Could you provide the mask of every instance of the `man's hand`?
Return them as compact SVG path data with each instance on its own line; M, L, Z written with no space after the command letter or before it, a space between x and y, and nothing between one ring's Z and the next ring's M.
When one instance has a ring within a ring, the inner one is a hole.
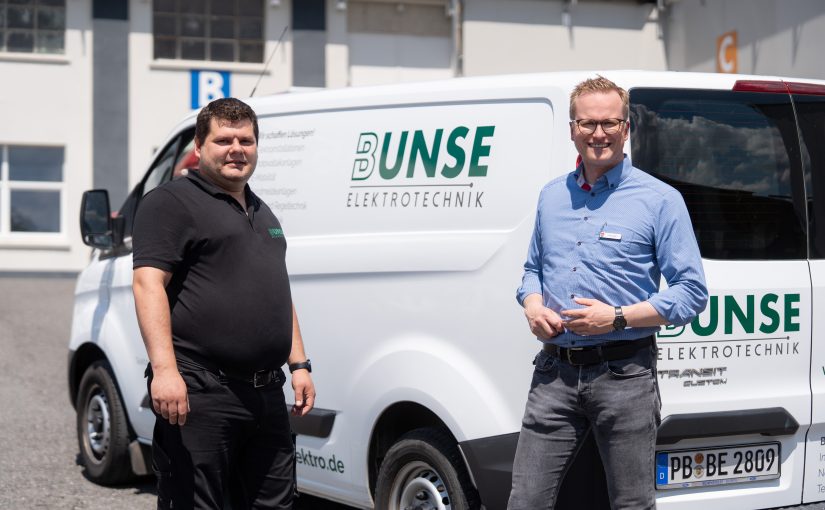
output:
M531 332L540 339L547 340L556 336L564 331L564 325L559 315L552 310L544 306L540 295L536 294L531 294L525 298L523 303L525 316L527 319Z
M189 411L189 405L186 385L182 377L176 370L170 369L153 373L153 379L151 385L152 402L154 410L173 425L177 424L182 426L185 424L187 415Z
M313 382L309 371L305 369L299 369L292 373L292 386L295 392L295 402L292 408L292 414L296 416L305 416L313 407L316 394Z
M568 310L564 310L560 313L566 318L565 322L566 328L574 333L582 336L603 334L613 331L613 322L615 318L615 308L595 299L583 298L574 298L575 303L585 306L584 308Z

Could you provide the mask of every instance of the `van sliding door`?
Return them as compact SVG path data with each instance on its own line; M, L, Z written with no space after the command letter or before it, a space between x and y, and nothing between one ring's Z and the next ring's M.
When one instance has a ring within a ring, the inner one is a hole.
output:
M631 152L634 165L679 189L687 203L703 259L710 295L707 309L688 326L663 328L659 336L658 380L664 405L657 447L657 482L659 508L696 508L701 498L704 510L738 508L773 507L799 503L802 490L805 433L812 417L809 366L811 350L811 298L805 197L798 134L789 95L730 91L644 88L631 90ZM738 458L743 462L721 470L710 460ZM714 492L712 503L707 500L707 492Z

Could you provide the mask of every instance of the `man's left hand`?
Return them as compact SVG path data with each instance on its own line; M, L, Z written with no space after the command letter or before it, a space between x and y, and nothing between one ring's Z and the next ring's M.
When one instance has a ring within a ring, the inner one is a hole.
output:
M613 322L615 318L615 308L609 305L595 299L585 298L574 298L576 303L584 306L584 308L567 310L563 310L561 314L565 321L566 328L576 334L584 336L604 334L613 331Z
M299 369L292 373L292 386L295 392L295 402L292 408L292 414L296 416L305 416L313 407L316 394L313 382L309 371L305 369Z

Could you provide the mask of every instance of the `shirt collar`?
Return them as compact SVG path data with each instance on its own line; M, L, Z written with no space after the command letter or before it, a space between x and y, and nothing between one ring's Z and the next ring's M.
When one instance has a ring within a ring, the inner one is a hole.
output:
M215 185L209 180L199 173L201 172L195 170L187 173L186 178L189 178L205 191L214 196L222 195L231 197L228 192ZM257 203L256 198L252 192L248 184L245 184L244 190L245 198L247 202L247 206Z
M617 187L630 173L632 169L629 159L625 153L622 163L618 164L609 170L602 176L605 180L608 187L613 188ZM592 186L584 179L584 168L582 163L575 169L575 176L577 185L584 191L591 191L592 188L598 185L598 179L596 184Z

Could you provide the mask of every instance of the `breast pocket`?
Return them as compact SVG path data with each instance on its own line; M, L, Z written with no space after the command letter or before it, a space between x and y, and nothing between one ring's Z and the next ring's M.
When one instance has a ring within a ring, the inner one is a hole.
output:
M596 252L605 262L610 263L621 261L625 261L629 259L652 254L652 248L649 243L645 240L644 236L632 228L617 224L611 224L607 223L595 235L594 244Z

